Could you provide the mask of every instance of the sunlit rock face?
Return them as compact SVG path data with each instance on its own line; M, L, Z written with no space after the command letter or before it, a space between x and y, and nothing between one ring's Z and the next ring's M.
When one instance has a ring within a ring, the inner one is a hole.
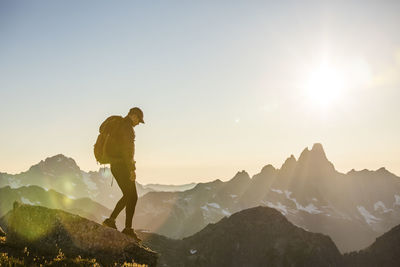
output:
M155 266L157 259L157 254L149 249L142 246L137 243L131 238L113 229L109 228L75 215L59 210L55 210L37 206L15 204L14 209L7 214L2 220L7 227L7 243L12 246L24 248L25 246L39 255L43 254L48 255L48 254L57 255L60 248L67 257L71 258L79 256L90 258L96 258L100 263L108 266L114 263L133 262Z
M256 207L238 212L228 218L224 218L215 224L210 224L199 232L182 240L172 240L148 233L141 233L142 238L146 238L146 244L160 251L160 266L342 266L342 257L338 249L329 237L323 234L311 233L293 225L280 212L267 207Z

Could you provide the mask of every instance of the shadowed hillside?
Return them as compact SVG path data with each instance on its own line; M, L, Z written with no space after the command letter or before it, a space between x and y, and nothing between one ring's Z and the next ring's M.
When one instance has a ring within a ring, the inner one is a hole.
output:
M274 209L266 207L257 207L238 212L229 217L223 219L215 224L210 224L199 232L187 238L180 240L173 240L161 236L143 232L141 234L147 245L160 252L160 266L342 266L342 256L330 238L324 235L308 232L290 223L284 216Z

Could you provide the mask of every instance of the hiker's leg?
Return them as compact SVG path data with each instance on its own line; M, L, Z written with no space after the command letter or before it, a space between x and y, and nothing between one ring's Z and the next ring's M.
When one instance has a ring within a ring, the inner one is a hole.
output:
M126 206L126 221L125 223L127 229L132 227L132 221L135 209L136 203L138 198L137 194L135 181L130 180L130 170L127 165L123 163L118 163L120 164L115 164L110 168L117 182L123 193L123 197L117 204L114 210L112 215L118 214L123 208L122 204ZM115 214L114 213L115 210Z
M125 179L126 171L124 170L124 166L121 166L121 164L111 164L111 172L115 179L123 194L121 198L117 203L111 215L110 214L110 218L115 219L124 208L125 208L126 204L126 199L127 199L124 193L125 189L127 185Z
M124 196L122 196L120 200L117 203L113 211L110 216L110 218L114 219L115 220L121 211L125 208L126 204L126 197Z
M129 192L127 193L126 206L126 220L125 222L126 228L132 228L132 221L136 205L138 198L135 181L130 181Z

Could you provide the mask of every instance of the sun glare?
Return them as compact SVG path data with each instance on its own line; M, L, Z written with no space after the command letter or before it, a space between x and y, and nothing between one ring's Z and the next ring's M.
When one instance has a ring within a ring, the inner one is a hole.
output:
M310 74L310 76L306 86L307 95L311 103L312 104L323 108L327 108L335 102L338 101L343 91L344 85L343 75L340 74L338 70L327 64L322 64Z

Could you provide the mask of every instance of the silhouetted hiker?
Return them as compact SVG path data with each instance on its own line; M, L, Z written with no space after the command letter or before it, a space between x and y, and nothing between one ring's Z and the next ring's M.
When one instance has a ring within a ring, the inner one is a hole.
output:
M125 229L121 232L134 238L138 241L142 241L137 236L135 232L132 228L132 221L138 197L136 189L135 178L136 180L134 154L134 143L135 135L133 127L140 123L144 123L143 118L143 112L138 108L134 106L125 117L119 116L111 116L102 123L99 129L100 133L96 142L94 149L95 157L100 164L110 163L111 171L117 182L123 194L121 198L117 203L109 218L104 221L103 225L117 229L115 221L119 213L126 207L126 214Z

